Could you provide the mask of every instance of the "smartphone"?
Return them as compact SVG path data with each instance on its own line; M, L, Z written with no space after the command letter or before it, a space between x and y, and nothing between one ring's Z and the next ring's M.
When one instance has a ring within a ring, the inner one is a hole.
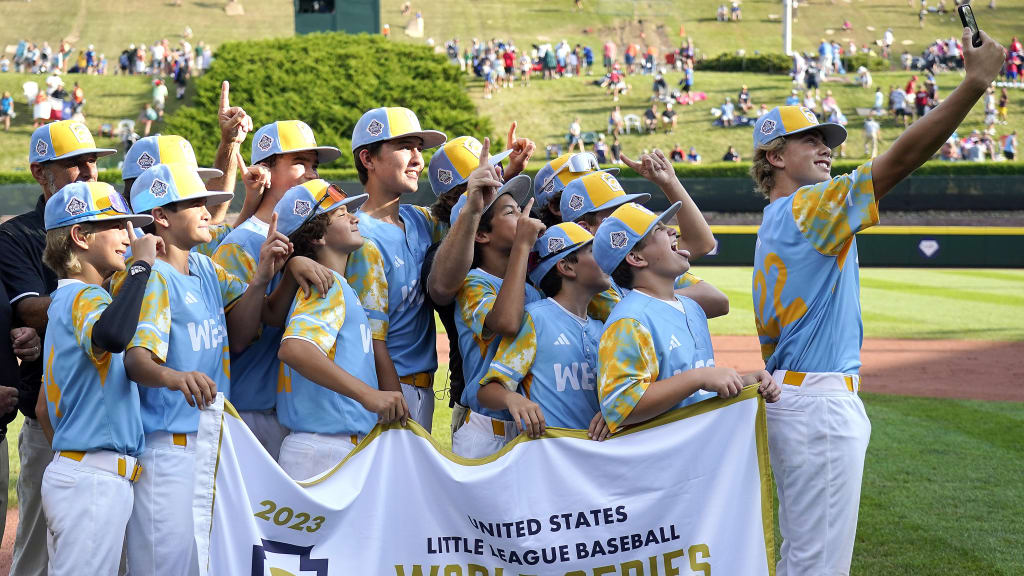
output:
M982 43L978 26L975 19L973 12L969 4L964 4L957 7L961 21L964 27L970 28L972 35L972 46L976 47L980 47Z

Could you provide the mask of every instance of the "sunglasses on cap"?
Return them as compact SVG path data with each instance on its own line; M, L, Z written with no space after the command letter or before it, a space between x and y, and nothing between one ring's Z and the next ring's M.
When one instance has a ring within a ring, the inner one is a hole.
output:
M323 205L325 201L329 198L334 202L339 202L347 199L347 194L341 188L334 184L329 184L323 194L312 208L310 212L296 229L296 232L310 222L317 214L318 209Z
M545 187L561 173L567 170L572 173L581 173L601 170L596 156L590 152L581 152L573 155L556 171L547 178L544 182Z
M126 215L132 214L122 196L118 192L113 192L107 195L111 206L105 208L81 213L61 219L52 226L59 227L63 224L70 221L75 220L81 221L82 219L107 213L112 213Z

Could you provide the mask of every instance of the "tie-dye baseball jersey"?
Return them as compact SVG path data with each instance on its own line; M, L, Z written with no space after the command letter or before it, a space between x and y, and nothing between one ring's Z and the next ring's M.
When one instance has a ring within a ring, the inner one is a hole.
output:
M164 366L179 371L198 371L207 375L216 383L217 390L230 398L230 362L226 319L225 314L230 305L245 292L247 285L205 256L194 252L188 256L189 275L183 275L166 262L158 259L153 265L142 306L137 330L128 348L140 347L148 349ZM176 433L192 433L198 430L199 410L188 405L181 391L139 386L143 423L146 434L156 431Z
M123 355L93 348L92 337L94 326L111 301L109 294L99 286L87 284L76 280L60 280L48 308L49 320L45 334L43 388L54 433L52 445L53 450L89 451L108 450L135 456L142 452L144 442L138 387L125 376Z
M314 291L307 297L300 291L297 295L290 311L283 337L303 340L313 344L339 367L374 389L379 388L375 368L370 323L355 292L341 275L335 272L335 281L327 295L322 297ZM377 417L353 399L312 382L286 364L281 363L277 389L278 417L282 424L293 431L326 434L367 434L377 422Z
M211 225L208 229L213 239L209 242L200 244L191 250L212 258L216 251L222 243L233 230L229 224L223 224Z
M547 426L579 429L587 429L592 418L600 410L596 388L597 351L602 329L602 323L592 318L581 319L568 311L553 299L548 298L526 305L523 325L514 339L502 338L488 370L481 383L498 381L510 390L517 391L540 405Z
M633 289L614 309L601 335L598 356L598 388L602 412L611 432L618 430L652 382L665 379L690 369L715 366L714 356L706 317L702 309L691 299L676 295L685 312L668 303ZM699 390L679 403L677 408L715 396L711 391Z
M423 206L401 205L398 210L405 226L405 231L393 224L379 220L363 212L359 213L359 229L366 241L362 247L350 255L345 276L357 294L370 320L374 339L386 341L388 350L399 377L436 370L435 327L432 309L424 303L424 288L419 284L421 268L426 251L432 243L440 240L448 229Z
M496 411L483 408L478 401L477 396L481 380L486 373L497 349L499 339L485 327L484 323L493 306L503 280L478 268L474 268L469 272L456 297L456 312L455 319L458 333L459 345L463 355L463 371L465 386L460 403L474 411L490 417L506 420L512 420L507 410ZM524 305L542 299L541 293L531 286L527 284Z
M260 337L241 353L231 355L232 403L239 411L262 411L272 409L277 401L275 392L279 364L277 356L283 329L263 324ZM253 216L226 236L213 257L214 262L236 277L246 282L251 282L259 263L260 250L267 237L269 226ZM279 284L279 276L268 285L267 295Z
M869 162L852 172L815 185L802 187L791 196L774 201L765 208L756 246L752 293L756 325L767 370L783 369L802 372L833 372L856 374L860 367L860 350L863 334L859 295L859 268L855 234L879 222Z
M595 296L588 305L588 315L602 322L606 321L614 307L629 290L619 287L612 281L611 287ZM697 284L703 280L689 272L687 272L675 279L674 288L675 291Z

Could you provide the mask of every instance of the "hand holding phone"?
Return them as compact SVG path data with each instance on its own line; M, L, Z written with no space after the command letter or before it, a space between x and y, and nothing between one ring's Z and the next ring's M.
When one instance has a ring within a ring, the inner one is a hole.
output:
M977 23L976 22L973 12L969 4L964 4L957 7L957 9L963 26L970 29L972 33L971 39L972 45L976 48L982 46L982 41Z

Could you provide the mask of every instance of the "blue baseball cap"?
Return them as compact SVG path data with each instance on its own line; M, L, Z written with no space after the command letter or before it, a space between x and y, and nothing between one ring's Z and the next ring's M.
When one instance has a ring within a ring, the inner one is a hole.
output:
M573 222L567 222L558 224L547 229L537 240L530 254L531 262L536 262L528 273L529 280L538 288L541 281L560 260L573 253L593 241L594 237L590 232ZM555 296L551 294L547 296Z
M602 171L615 175L619 174L619 169L614 167L601 170L594 153L585 152L583 153L570 153L564 154L550 161L537 172L534 181L534 191L537 207L542 208L548 205L556 194L564 190L565 186L573 180L594 171Z
M659 215L636 203L627 203L618 208L600 224L594 235L594 246L593 251L596 262L605 273L610 274L615 270L634 246L660 223L667 223L681 207L681 202L676 202Z
M88 154L95 154L99 157L115 154L117 150L97 147L93 136L85 124L74 120L63 120L46 124L35 129L31 135L29 153L29 163L41 163L56 160L60 160Z
M754 126L753 137L754 149L764 145L779 137L792 135L812 130L819 130L822 134L825 144L830 148L837 148L847 139L847 130L841 125L833 122L819 123L817 118L811 110L802 106L781 106L774 108L757 119Z
M325 146L318 146L312 130L306 123L298 120L276 121L260 127L255 133L252 140L251 155L251 163L255 164L273 155L316 150L319 164L326 164L340 158L342 152L335 147Z
M531 182L530 177L524 174L520 174L506 182L497 192L491 202L486 205L483 212L486 213L500 197L506 194L511 194L520 207L524 206L532 195ZM453 227L457 218L468 201L468 191L461 195L451 210L450 223Z
M560 210L563 222L575 222L587 214L620 206L629 202L645 203L650 199L650 195L646 193L636 194L626 194L620 182L610 173L600 171L590 173L571 181L564 189L560 199Z
M177 202L206 197L208 206L224 203L232 199L234 193L225 191L208 191L200 176L193 167L185 164L158 164L143 172L133 184L130 199L132 207L136 213L144 213L158 207Z
M157 164L182 164L191 165L199 174L203 180L224 176L220 169L199 167L196 158L193 148L189 141L182 137L175 135L156 135L143 138L135 142L125 155L122 167L122 180L137 178L146 170Z
M339 187L322 179L314 179L289 189L275 206L274 211L278 216L278 231L288 236L292 234L317 215L328 213L342 206L348 206L351 212L357 211L368 198L368 194L349 196Z
M416 115L412 110L402 107L383 107L370 110L363 114L353 129L351 145L353 151L367 145L407 136L419 136L423 141L423 149L429 149L436 148L446 142L447 136L442 132L431 130L423 130Z
M65 186L47 200L44 212L44 223L46 231L87 222L130 221L134 226L141 227L152 223L153 219L150 215L132 214L122 196L110 185L104 182L74 182Z
M430 159L428 171L431 187L436 196L440 196L468 180L470 173L479 166L479 159L482 149L482 144L475 138L471 136L462 136L446 142ZM498 164L510 155L511 149L490 157L491 166Z

